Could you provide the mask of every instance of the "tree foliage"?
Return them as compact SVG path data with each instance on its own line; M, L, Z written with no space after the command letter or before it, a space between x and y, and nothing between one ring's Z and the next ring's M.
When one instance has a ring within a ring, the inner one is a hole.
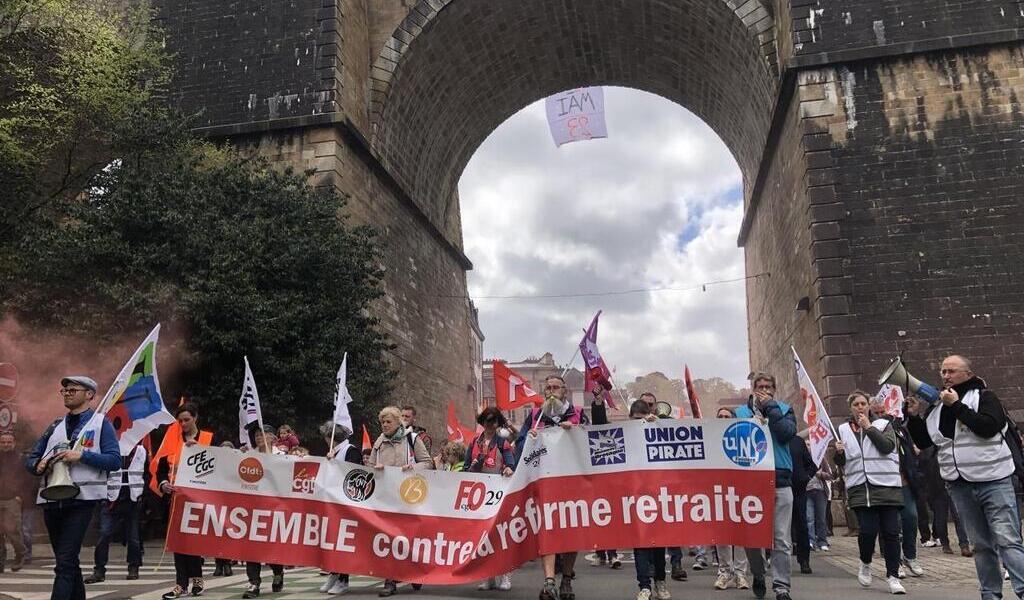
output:
M98 343L124 331L144 331L158 321L185 334L186 346L176 380L163 382L166 397L182 393L199 400L204 421L234 438L243 371L242 356L248 354L260 393L266 424L289 422L310 436L316 424L330 417L337 369L344 351L348 351L349 387L357 402L352 413L372 415L388 393L389 372L381 355L388 345L367 308L380 294L380 270L374 234L369 228L351 226L342 215L345 200L333 192L312 190L303 174L271 169L265 162L191 138L184 124L172 115L145 114L122 124L134 135L121 139L115 147L121 157L94 176L78 196L64 201L51 217L38 219L13 253L11 268L2 272L0 308L26 325L66 334L98 336Z
M0 235L16 235L20 226L58 197L73 193L110 159L110 147L132 116L149 111L162 92L170 72L158 32L153 29L151 14L145 2L118 0L0 0L0 192L4 210L0 214Z

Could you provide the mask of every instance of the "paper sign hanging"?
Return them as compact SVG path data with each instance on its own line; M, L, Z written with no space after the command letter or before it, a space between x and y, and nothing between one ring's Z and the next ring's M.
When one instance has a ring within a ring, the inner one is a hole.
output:
M603 87L589 87L570 90L550 96L546 99L546 113L552 136L557 146L573 142L608 137L604 111Z

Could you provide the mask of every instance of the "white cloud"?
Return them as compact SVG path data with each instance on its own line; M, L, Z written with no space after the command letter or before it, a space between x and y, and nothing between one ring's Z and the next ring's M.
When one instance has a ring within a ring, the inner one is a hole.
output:
M560 362L568 360L594 312L604 309L598 338L605 358L616 367L620 384L653 370L680 377L683 363L688 362L695 377L720 376L740 384L748 370L744 284L736 283L708 286L707 291L662 292L562 299L488 299L481 296L528 294L573 294L657 287L688 288L709 281L743 277L743 256L736 242L742 211L740 172L730 152L714 132L695 115L663 98L629 88L606 88L609 138L554 147L547 128L542 102L533 103L497 128L472 157L460 182L465 249L476 268L469 273L470 294L477 298L487 355L515 359L551 351Z

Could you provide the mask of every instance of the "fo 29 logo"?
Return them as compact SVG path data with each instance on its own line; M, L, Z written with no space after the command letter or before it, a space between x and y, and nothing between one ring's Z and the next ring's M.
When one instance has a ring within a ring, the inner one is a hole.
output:
M454 505L454 510L474 511L478 509L482 506L492 506L497 504L503 496L504 492L500 490L495 491L487 489L485 484L481 482L471 481L461 481L459 486Z

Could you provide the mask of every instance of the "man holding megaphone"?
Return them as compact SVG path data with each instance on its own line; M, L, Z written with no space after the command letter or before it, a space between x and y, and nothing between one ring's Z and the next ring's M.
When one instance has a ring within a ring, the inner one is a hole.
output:
M82 543L96 504L106 499L109 472L118 470L121 466L120 449L114 428L104 415L95 413L89 405L96 393L97 383L87 376L67 376L62 379L60 392L67 414L53 423L39 439L33 451L26 459L26 468L34 475L43 477L38 503L43 506L44 520L53 547L56 564L51 600L85 600L86 596L79 560Z
M1015 462L1006 438L1008 427L1006 412L995 393L988 389L984 381L973 373L970 361L962 356L952 355L943 360L940 372L944 389L939 394L939 401L927 407L914 397L908 398L908 429L918 448L936 447L940 472L970 538L975 543L974 560L983 600L1001 598L1003 583L1000 562L1007 569L1016 597L1024 599L1024 549L1012 478L1015 472Z

